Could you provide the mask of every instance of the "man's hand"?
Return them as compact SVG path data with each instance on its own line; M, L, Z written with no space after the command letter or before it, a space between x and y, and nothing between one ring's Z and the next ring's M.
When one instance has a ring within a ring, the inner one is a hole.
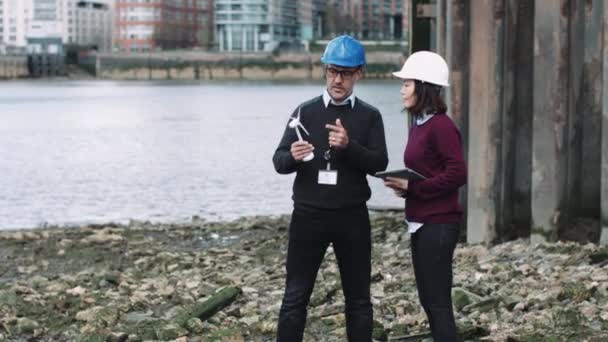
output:
M392 189L398 197L405 197L406 193L408 189L409 181L406 179L390 177L386 177L384 181L384 185Z
M349 140L348 133L346 129L342 125L340 119L336 119L335 125L328 124L327 123L325 127L330 130L329 137L329 146L334 148L338 150L345 149L348 145L350 141Z
M291 147L290 151L292 156L296 161L300 161L308 155L314 150L314 146L306 141L295 141L291 146Z

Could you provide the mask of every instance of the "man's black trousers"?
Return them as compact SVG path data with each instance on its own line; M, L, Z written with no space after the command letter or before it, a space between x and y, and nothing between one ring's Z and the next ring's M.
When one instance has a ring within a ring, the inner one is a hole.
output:
M338 263L345 300L345 311L348 341L353 341L371 342L373 314L370 298L371 251L371 235L368 211L365 205L354 208L335 210L326 210L299 208L294 209L290 226L286 269L287 273L285 291L279 316L277 342L293 342L302 341L307 314L307 308L319 268L328 246L331 242Z

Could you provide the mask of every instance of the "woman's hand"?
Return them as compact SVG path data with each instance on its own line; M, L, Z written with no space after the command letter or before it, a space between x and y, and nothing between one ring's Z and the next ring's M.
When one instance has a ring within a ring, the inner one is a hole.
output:
M384 181L384 185L392 189L398 197L405 197L408 187L409 181L406 179L390 177L387 177Z

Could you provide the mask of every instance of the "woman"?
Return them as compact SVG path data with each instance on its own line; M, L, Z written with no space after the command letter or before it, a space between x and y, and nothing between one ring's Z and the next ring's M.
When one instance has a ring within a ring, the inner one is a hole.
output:
M446 106L441 97L442 86L447 88L449 71L447 64L441 56L427 51L421 51L413 54L406 60L401 70L392 74L404 81L400 91L405 109L414 117L414 124L410 131L404 155L405 166L427 176L422 180L409 182L398 178L386 178L385 185L393 190L398 196L406 198L406 221L411 237L411 246L412 258L419 298L428 318L434 342L457 341L457 337L451 297L453 255L459 233L459 223L462 217L462 209L458 202L458 189L466 183L466 168L463 156L460 134L454 123L446 114Z

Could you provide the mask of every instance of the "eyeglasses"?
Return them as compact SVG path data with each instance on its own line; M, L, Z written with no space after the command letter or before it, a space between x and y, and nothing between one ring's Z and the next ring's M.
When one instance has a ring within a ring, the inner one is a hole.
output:
M327 67L326 70L326 76L331 79L335 78L339 75L341 76L343 80L350 80L352 79L354 75L359 69L349 70L339 70L335 68L331 67Z

